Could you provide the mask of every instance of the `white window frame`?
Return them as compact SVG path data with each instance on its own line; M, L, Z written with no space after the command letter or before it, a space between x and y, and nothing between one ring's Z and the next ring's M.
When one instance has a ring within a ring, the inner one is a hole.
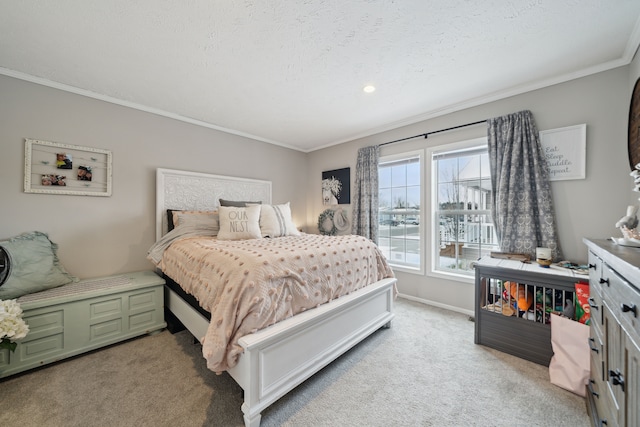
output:
M433 166L433 155L444 152L470 150L478 147L482 145L487 145L488 141L487 137L482 137L473 139L437 146L427 148L426 162L427 160L430 171L427 175L427 181L424 189L430 192L430 197L427 198L427 207L429 227L427 229L427 235L425 239L430 242L426 267L428 276L457 281L473 285L475 282L475 277L457 273L436 270L436 254L439 253L439 227L436 220L436 211L438 191L433 187L437 181L437 170Z
M420 166L420 209L419 222L420 220L419 237L420 263L419 267L413 267L401 264L394 263L393 260L387 260L395 271L400 271L414 274L425 275L425 270L426 250L425 239L426 233L423 231L427 228L425 221L427 217L425 190L425 161L424 150L415 150L401 153L382 156L379 159L378 164L379 164L417 157L419 158Z

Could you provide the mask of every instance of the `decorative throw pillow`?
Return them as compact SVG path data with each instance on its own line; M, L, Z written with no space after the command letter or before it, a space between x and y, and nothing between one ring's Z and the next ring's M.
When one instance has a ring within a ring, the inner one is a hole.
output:
M66 272L60 263L56 253L57 245L50 241L47 234L37 231L29 233L25 233L5 241L0 241L0 245L6 254L8 261L3 270L9 274L3 274L4 283L0 284L0 299L4 300L16 298L26 294L37 292L78 281L78 279Z
M204 222L209 218L215 221L214 227L218 227L218 217L217 211L189 210L167 209L167 225L168 227L167 231L170 231L177 227L180 224L179 215L184 215L183 220L186 218L186 215L201 217L195 220L203 223L200 225L204 225Z
M274 205L262 205L260 216L260 229L263 237L279 237L291 235L298 235L300 234L292 220L291 215L290 204L288 201L286 204Z
M217 235L219 228L219 213L216 211L174 211L174 223L178 226L189 225L201 228L211 229L213 231L213 235Z
M259 205L244 207L230 207L220 206L219 211L220 230L218 234L218 239L223 240L236 240L261 238L261 234L259 222L261 206Z
M223 199L219 199L219 202L220 206L233 207L245 207L251 205L258 205L262 203L261 201L231 201Z
M174 220L177 220L177 217L174 218L174 213L178 213L182 211L181 210L169 209L166 210L167 216L167 231L170 231L174 229L176 225Z

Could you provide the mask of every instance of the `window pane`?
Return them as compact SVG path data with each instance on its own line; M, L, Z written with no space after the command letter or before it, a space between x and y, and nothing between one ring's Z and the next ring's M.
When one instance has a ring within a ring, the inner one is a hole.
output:
M462 205L460 202L460 189L459 185L455 182L446 182L448 183L438 184L438 204L437 209L443 210L447 210L462 209Z
M406 242L407 247L406 252L406 263L414 265L420 265L420 242L418 237L414 239L407 239Z
M490 176L490 166L488 153L485 153L480 155L481 169L481 176Z
M437 270L473 275L472 263L492 251L498 250L497 241L489 210L492 190L488 157L486 146L484 151L480 149L437 153L433 156L432 167L437 168L437 179L433 184L433 191L437 191L437 204L434 208L434 220L438 227L438 234L434 242L434 247L436 262L433 268Z
M395 266L420 267L420 250L421 244L420 233L421 181L421 168L420 157L413 156L402 159L395 158L386 162L382 158L379 167L379 232L378 244L390 263Z
M412 186L407 188L407 208L419 210L420 208L420 186Z
M392 190L392 208L397 209L407 208L406 199L406 187L399 187L401 188L393 187Z
M392 205L392 202L391 189L380 189L379 192L379 208L390 209Z
M406 185L406 165L402 165L398 166L391 167L391 184L393 187L404 186Z
M448 244L457 240L458 233L457 232L457 215L440 215L439 218L439 240L440 248L444 248Z
M458 173L458 162L457 158L450 158L437 161L438 181L442 183L447 182L453 182L455 177Z
M407 186L420 186L420 165L418 162L414 162L407 165Z
M390 250L389 252L390 246L390 239L387 237L382 237L379 235L378 241L378 245L381 251L386 258L389 259L390 255Z
M391 256L390 261L394 261L403 263L406 261L406 257L405 253L406 249L405 243L405 239L401 238L391 238Z
M390 168L385 168L381 167L380 169L379 167L379 187L380 189L385 188L390 188L391 186L391 172Z
M467 181L479 179L480 175L480 158L479 154L474 156L466 156L460 157L458 163L459 167L459 171L457 177L458 181L462 183Z
M492 186L490 178L483 178L480 182L480 188L481 188L479 200L479 209L486 210L491 210L491 202Z
M388 225L384 225L384 220L379 220L379 224L380 222L378 233L379 240L382 238L389 238L391 235L390 231L390 227Z

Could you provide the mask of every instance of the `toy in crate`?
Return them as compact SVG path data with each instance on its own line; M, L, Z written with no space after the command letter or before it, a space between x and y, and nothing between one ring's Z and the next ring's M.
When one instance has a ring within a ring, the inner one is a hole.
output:
M536 293L536 322L545 323L550 323L550 314L556 314L579 322L588 325L590 324L590 307L588 302L589 296L589 284L580 282L575 284L575 292L569 292L551 289L552 288L541 288Z
M508 281L504 282L505 294L503 294L503 298L508 301L511 301L511 305L519 311L528 311L532 305L534 300L532 291L530 286L513 282Z
M536 293L536 314L535 318L536 322L545 323L549 323L551 314L562 315L573 319L574 311L573 293L568 293L564 291L551 288L539 288Z
M575 314L574 319L581 323L588 325L590 324L590 314L589 295L590 297L589 288L589 284L581 282L576 284L576 297Z
M548 324L552 313L589 325L590 309L588 302L589 296L589 288L587 283L576 283L575 292L560 290L549 287L535 286L509 281L495 280L491 285L491 291L487 298L487 304L483 308L490 311L501 313L506 316L516 316L540 323Z

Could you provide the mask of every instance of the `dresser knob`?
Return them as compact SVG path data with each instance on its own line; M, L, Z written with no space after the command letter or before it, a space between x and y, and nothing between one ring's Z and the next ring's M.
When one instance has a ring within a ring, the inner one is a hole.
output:
M590 307L596 310L598 310L599 309L598 304L597 306L593 297L589 297L591 298L588 298L588 302Z
M625 389L625 383L624 378L620 371L617 368L614 372L614 370L609 370L609 376L613 385L619 385L624 393Z
M599 349L596 347L591 345L596 343L594 338L589 338L589 344L590 350L596 353L599 353Z
M596 384L596 381L590 378L589 380L589 384L587 387L588 391L596 398L599 399L599 393L594 390L593 388L593 384Z
M609 285L609 279L607 279L601 278L599 281L600 284L602 284L606 283L608 287Z
M594 270L596 269L596 265L594 264L588 264L588 268L590 269L594 269Z
M632 312L635 318L636 316L637 318L637 308L635 304L628 305L628 304L623 303L622 305L621 303L621 308L622 312Z

